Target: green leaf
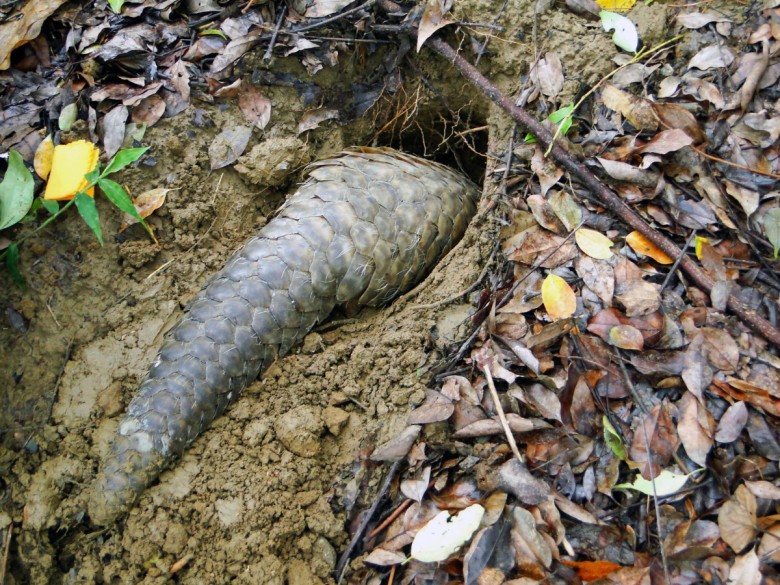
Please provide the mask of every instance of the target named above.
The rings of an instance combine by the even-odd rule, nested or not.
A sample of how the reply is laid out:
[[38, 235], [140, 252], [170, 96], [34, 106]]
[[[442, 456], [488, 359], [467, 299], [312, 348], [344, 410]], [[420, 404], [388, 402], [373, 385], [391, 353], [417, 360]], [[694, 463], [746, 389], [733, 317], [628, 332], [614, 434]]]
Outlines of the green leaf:
[[111, 8], [114, 12], [118, 14], [120, 12], [125, 0], [108, 0], [108, 3]]
[[226, 40], [228, 40], [228, 38], [221, 30], [217, 29], [207, 29], [199, 32], [202, 35], [208, 35], [219, 36]]
[[20, 289], [25, 290], [26, 286], [25, 281], [19, 269], [19, 251], [17, 243], [11, 243], [5, 251], [5, 260], [6, 266], [14, 282]]
[[59, 205], [57, 201], [53, 200], [40, 199], [42, 206], [46, 209], [48, 213], [52, 215], [56, 214], [59, 210]]
[[77, 118], [78, 113], [77, 104], [74, 102], [62, 108], [58, 122], [59, 129], [64, 132], [70, 131]]
[[32, 175], [26, 167], [20, 154], [15, 151], [10, 151], [8, 157], [8, 167], [3, 180], [0, 184], [0, 229], [4, 229], [18, 223], [27, 213], [33, 202], [34, 183]]
[[663, 470], [653, 481], [644, 479], [641, 475], [637, 476], [633, 484], [626, 483], [615, 485], [614, 488], [619, 489], [630, 489], [638, 491], [646, 495], [650, 496], [654, 495], [660, 497], [671, 495], [679, 491], [686, 483], [690, 474], [677, 474], [667, 470]]
[[109, 179], [101, 179], [98, 184], [101, 189], [110, 201], [118, 208], [122, 211], [130, 215], [139, 221], [149, 234], [153, 238], [151, 230], [137, 211], [130, 198], [121, 185]]
[[780, 208], [772, 208], [767, 211], [764, 217], [764, 227], [766, 236], [774, 248], [774, 257], [777, 258], [780, 250]]
[[100, 225], [98, 212], [93, 198], [82, 192], [78, 192], [75, 197], [75, 203], [80, 215], [95, 234], [102, 247], [103, 244], [102, 233]]
[[[99, 165], [92, 171], [91, 171], [85, 175], [85, 179], [89, 182], [91, 186], [97, 183], [101, 175], [100, 172]], [[89, 189], [89, 186], [84, 188]]]
[[[559, 109], [550, 114], [547, 119], [560, 127], [559, 135], [566, 135], [572, 124], [572, 115], [575, 106], [574, 102]], [[525, 143], [535, 143], [536, 139], [531, 133], [527, 133], [524, 139]]]
[[623, 461], [627, 461], [627, 454], [621, 437], [606, 415], [604, 415], [602, 419], [604, 428], [603, 432], [605, 441], [607, 445], [618, 458]]
[[138, 148], [124, 149], [119, 151], [108, 164], [104, 171], [100, 176], [105, 177], [122, 169], [139, 159], [150, 147]]

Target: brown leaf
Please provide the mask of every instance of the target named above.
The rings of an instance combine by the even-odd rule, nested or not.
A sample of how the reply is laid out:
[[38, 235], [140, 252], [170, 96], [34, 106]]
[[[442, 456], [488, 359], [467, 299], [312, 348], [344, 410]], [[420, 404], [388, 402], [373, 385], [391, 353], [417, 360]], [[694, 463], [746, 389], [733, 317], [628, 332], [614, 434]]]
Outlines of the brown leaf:
[[623, 349], [640, 351], [644, 349], [644, 339], [642, 333], [636, 327], [626, 324], [616, 326], [610, 329], [609, 334], [609, 342], [619, 348]]
[[544, 96], [554, 98], [563, 90], [564, 81], [563, 66], [557, 54], [553, 52], [548, 52], [538, 60], [529, 73], [530, 78], [532, 82]]
[[322, 122], [333, 119], [338, 119], [340, 114], [339, 114], [338, 110], [333, 109], [319, 108], [319, 109], [307, 111], [302, 116], [298, 124], [297, 133], [299, 135], [305, 132], [318, 128]]
[[733, 372], [738, 368], [740, 352], [736, 342], [730, 334], [725, 330], [713, 327], [702, 327], [701, 332], [704, 341], [702, 349], [709, 362], [717, 369], [728, 372]]
[[386, 442], [376, 448], [369, 458], [373, 461], [395, 461], [404, 457], [409, 451], [412, 445], [417, 439], [423, 427], [416, 425], [412, 425], [407, 427], [398, 435]]
[[142, 99], [134, 109], [131, 116], [131, 120], [136, 123], [146, 123], [149, 128], [158, 122], [165, 112], [165, 102], [159, 95], [153, 94]]
[[[526, 201], [537, 222], [546, 229], [558, 234], [564, 234], [566, 230], [564, 226], [551, 209], [543, 195], [532, 195], [526, 198]], [[540, 176], [540, 181], [544, 180]]]
[[[133, 203], [136, 210], [142, 218], [146, 218], [152, 213], [163, 205], [165, 201], [168, 192], [172, 191], [173, 189], [157, 188], [146, 191], [134, 198]], [[128, 214], [124, 214], [120, 230], [121, 231], [138, 222], [136, 218]]]
[[684, 130], [678, 129], [669, 129], [658, 133], [649, 142], [639, 149], [640, 152], [645, 153], [665, 154], [676, 151], [692, 144], [693, 140]]
[[654, 103], [653, 106], [655, 113], [661, 121], [665, 128], [680, 129], [693, 139], [693, 143], [696, 145], [704, 143], [706, 139], [704, 133], [694, 115], [688, 110], [676, 104], [660, 103]]
[[312, 4], [307, 8], [304, 14], [305, 18], [320, 18], [332, 15], [341, 10], [353, 2], [355, 0], [314, 0]]
[[637, 465], [644, 479], [650, 480], [658, 475], [668, 464], [677, 448], [679, 441], [672, 419], [668, 411], [668, 404], [665, 402], [657, 404], [648, 414], [641, 416], [640, 425], [636, 428], [630, 449], [629, 456]]
[[255, 126], [261, 130], [264, 129], [270, 120], [272, 107], [270, 102], [257, 87], [246, 80], [245, 79], [242, 83], [238, 101], [239, 107], [247, 123]]
[[527, 561], [539, 563], [545, 568], [549, 568], [552, 562], [552, 552], [546, 541], [538, 531], [536, 527], [536, 522], [533, 515], [524, 508], [517, 506], [512, 509], [512, 529], [511, 534], [516, 556], [522, 555]]
[[208, 151], [211, 168], [211, 170], [216, 170], [230, 165], [237, 161], [238, 157], [242, 155], [247, 146], [252, 134], [251, 128], [244, 126], [237, 126], [234, 128], [224, 130], [213, 139], [209, 146]]
[[380, 566], [388, 566], [401, 564], [406, 560], [406, 556], [403, 552], [391, 551], [380, 548], [376, 548], [363, 559], [363, 562], [373, 565]]
[[45, 21], [63, 4], [65, 0], [44, 0], [20, 4], [19, 10], [12, 14], [5, 17], [0, 27], [0, 70], [5, 70], [9, 68], [11, 51], [38, 37]]
[[408, 424], [413, 425], [419, 425], [437, 422], [444, 421], [450, 418], [454, 411], [454, 406], [451, 400], [440, 393], [433, 390], [426, 390], [426, 402], [418, 408], [411, 412], [408, 418]]
[[447, 0], [433, 0], [428, 2], [421, 18], [418, 30], [417, 49], [418, 54], [427, 39], [438, 30], [454, 22], [453, 20], [445, 17], [451, 6], [452, 2]]
[[575, 258], [578, 253], [573, 243], [542, 228], [538, 226], [534, 226], [506, 240], [503, 247], [507, 254], [508, 259], [528, 265], [533, 265], [538, 261], [550, 254], [550, 256], [540, 267], [551, 269], [555, 268]]
[[610, 306], [613, 298], [615, 282], [614, 269], [608, 262], [591, 258], [590, 256], [580, 255], [575, 261], [575, 269], [578, 275], [589, 289], [593, 291], [606, 306]]
[[744, 485], [740, 485], [730, 499], [721, 506], [718, 516], [718, 523], [721, 533], [721, 537], [736, 553], [740, 553], [743, 549], [753, 542], [757, 534], [756, 521], [756, 502], [755, 497]]
[[694, 394], [689, 392], [684, 394], [678, 404], [679, 420], [677, 431], [684, 448], [689, 457], [695, 462], [702, 466], [706, 466], [707, 457], [713, 445], [713, 432], [714, 422], [710, 413]]
[[427, 466], [415, 474], [415, 479], [406, 479], [401, 482], [400, 489], [403, 494], [408, 498], [417, 502], [421, 502], [429, 486], [431, 474], [431, 466]]
[[745, 403], [740, 401], [733, 404], [724, 412], [717, 426], [714, 438], [718, 443], [731, 443], [737, 439], [746, 425], [748, 418], [748, 411]]
[[549, 487], [545, 482], [535, 477], [530, 473], [525, 465], [516, 459], [511, 459], [499, 467], [497, 481], [498, 488], [515, 496], [520, 503], [527, 505], [536, 505], [546, 500], [550, 492]]
[[611, 110], [620, 112], [637, 130], [655, 130], [658, 126], [658, 122], [653, 110], [651, 102], [619, 89], [612, 85], [606, 84], [602, 91], [602, 99], [605, 106]]
[[687, 69], [695, 68], [703, 70], [728, 67], [734, 61], [734, 51], [729, 47], [723, 44], [719, 43], [705, 47], [697, 52], [688, 64]]

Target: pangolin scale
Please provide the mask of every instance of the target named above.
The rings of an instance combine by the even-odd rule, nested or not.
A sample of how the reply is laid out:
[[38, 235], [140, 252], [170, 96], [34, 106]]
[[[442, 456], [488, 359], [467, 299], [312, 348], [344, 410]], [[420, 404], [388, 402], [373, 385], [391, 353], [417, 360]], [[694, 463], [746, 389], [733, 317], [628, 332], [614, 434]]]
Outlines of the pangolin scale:
[[244, 389], [279, 357], [284, 355], [340, 303], [381, 306], [418, 283], [462, 236], [476, 208], [478, 191], [471, 182], [448, 167], [390, 149], [356, 148], [310, 165], [308, 178], [279, 210], [278, 215], [230, 257], [223, 269], [210, 278], [165, 339], [155, 361], [127, 409], [89, 497], [88, 510], [92, 523], [106, 525], [125, 513], [141, 494]]

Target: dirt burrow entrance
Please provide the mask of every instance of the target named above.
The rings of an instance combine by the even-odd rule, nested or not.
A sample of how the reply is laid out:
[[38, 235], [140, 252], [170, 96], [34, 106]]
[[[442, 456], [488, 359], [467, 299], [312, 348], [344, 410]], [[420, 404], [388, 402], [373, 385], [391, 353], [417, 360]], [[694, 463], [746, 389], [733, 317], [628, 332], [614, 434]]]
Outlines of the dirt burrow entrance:
[[[307, 106], [293, 88], [267, 87], [273, 109], [271, 123], [263, 137], [257, 133], [235, 167], [210, 173], [207, 150], [216, 133], [243, 122], [234, 103], [199, 104], [149, 130], [150, 159], [120, 177], [133, 194], [155, 187], [171, 187], [166, 203], [151, 220], [161, 246], [152, 244], [137, 225], [120, 234], [118, 213], [99, 202], [106, 244], [102, 249], [75, 214], [45, 231], [23, 250], [22, 269], [30, 287], [25, 293], [14, 288], [4, 272], [0, 306], [15, 317], [0, 332], [6, 352], [0, 369], [3, 413], [0, 464], [5, 498], [0, 524], [15, 523], [9, 583], [149, 583], [166, 581], [174, 564], [187, 562], [174, 578], [185, 583], [330, 583], [337, 556], [348, 541], [347, 520], [370, 499], [384, 471], [365, 461], [372, 448], [404, 428], [409, 410], [423, 401], [430, 367], [469, 333], [469, 297], [431, 310], [415, 307], [446, 298], [474, 283], [494, 248], [495, 205], [473, 223], [463, 241], [427, 280], [421, 291], [383, 310], [333, 316], [336, 322], [308, 335], [303, 345], [266, 372], [143, 497], [127, 519], [104, 531], [92, 531], [84, 520], [85, 493], [126, 405], [154, 357], [164, 333], [175, 323], [192, 294], [254, 230], [268, 221], [307, 162], [355, 144], [377, 142], [433, 155], [445, 137], [453, 145], [453, 117], [410, 69], [404, 69], [400, 91], [387, 99], [384, 111], [341, 126], [332, 123], [298, 136], [295, 127]], [[570, 98], [583, 83], [594, 83], [612, 64], [598, 57], [613, 51], [607, 38], [569, 14], [553, 12], [542, 17], [536, 27], [548, 32], [546, 42], [576, 74], [569, 83]], [[466, 127], [487, 125], [487, 145], [480, 143], [479, 152], [501, 149], [512, 129], [507, 119], [495, 111], [442, 61], [423, 52], [415, 62]], [[508, 94], [516, 89], [534, 50], [529, 43], [497, 43], [484, 69]], [[365, 73], [344, 55], [345, 68], [328, 70], [311, 79], [324, 87], [347, 88]], [[521, 37], [532, 33], [531, 2], [509, 6], [501, 24]], [[492, 2], [460, 2], [458, 18], [488, 22], [492, 17]], [[487, 160], [472, 157], [467, 166], [478, 174]], [[274, 64], [307, 75], [294, 61], [282, 60]], [[375, 67], [384, 57], [378, 53], [365, 67]], [[469, 160], [468, 149], [461, 147], [460, 161]]]

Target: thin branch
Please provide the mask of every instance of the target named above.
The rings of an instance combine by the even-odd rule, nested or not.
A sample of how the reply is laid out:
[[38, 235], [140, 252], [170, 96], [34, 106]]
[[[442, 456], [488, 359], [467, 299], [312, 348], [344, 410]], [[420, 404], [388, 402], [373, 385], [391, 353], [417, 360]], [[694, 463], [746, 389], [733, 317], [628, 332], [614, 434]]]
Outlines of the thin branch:
[[518, 447], [503, 410], [499, 398], [488, 364], [486, 364], [481, 368], [486, 377], [491, 395], [493, 401], [503, 429], [508, 442], [513, 453], [519, 462], [525, 464], [525, 460], [520, 453]]

